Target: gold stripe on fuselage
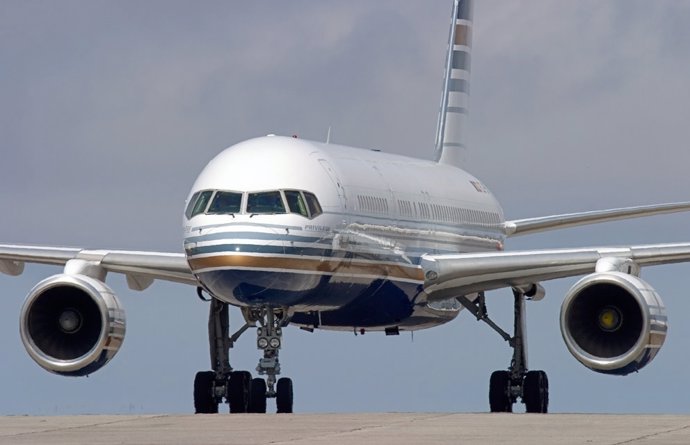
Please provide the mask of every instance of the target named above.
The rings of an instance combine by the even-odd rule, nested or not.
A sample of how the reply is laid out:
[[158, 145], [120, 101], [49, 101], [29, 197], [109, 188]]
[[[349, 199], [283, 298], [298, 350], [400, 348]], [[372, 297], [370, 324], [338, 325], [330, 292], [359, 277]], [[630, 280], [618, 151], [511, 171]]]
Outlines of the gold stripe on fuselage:
[[304, 258], [292, 258], [269, 256], [254, 256], [239, 254], [227, 254], [207, 257], [193, 258], [188, 260], [191, 269], [195, 273], [208, 269], [238, 268], [291, 270], [330, 274], [373, 275], [396, 279], [416, 281], [422, 282], [424, 278], [423, 272], [420, 266], [412, 265], [401, 265], [379, 262], [364, 262], [350, 259], [330, 258], [320, 258], [316, 259]]

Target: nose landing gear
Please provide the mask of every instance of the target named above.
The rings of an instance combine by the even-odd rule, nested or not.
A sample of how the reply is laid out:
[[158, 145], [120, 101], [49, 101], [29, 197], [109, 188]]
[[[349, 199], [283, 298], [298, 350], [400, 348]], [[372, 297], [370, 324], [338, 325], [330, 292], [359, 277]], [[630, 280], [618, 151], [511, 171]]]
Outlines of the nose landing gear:
[[[266, 413], [267, 398], [276, 398], [277, 413], [293, 413], [293, 390], [291, 378], [276, 378], [280, 373], [279, 352], [282, 345], [282, 328], [288, 324], [288, 318], [284, 310], [265, 307], [244, 312], [246, 323], [233, 335], [229, 337], [229, 313], [228, 304], [212, 298], [210, 304], [208, 330], [212, 371], [197, 372], [194, 382], [194, 398], [195, 412], [199, 414], [217, 413], [219, 404], [225, 399], [229, 406], [230, 413]], [[250, 371], [234, 371], [229, 362], [229, 351], [241, 335], [249, 328], [255, 326], [258, 322], [257, 347], [264, 352], [256, 369], [259, 375], [267, 375], [266, 379], [252, 377]]]
[[250, 406], [258, 412], [266, 412], [266, 398], [276, 398], [277, 413], [293, 413], [293, 400], [292, 381], [288, 377], [277, 380], [276, 376], [280, 374], [279, 352], [282, 345], [282, 329], [287, 323], [284, 311], [276, 311], [270, 308], [262, 308], [257, 314], [257, 320], [261, 326], [257, 328], [257, 348], [263, 351], [263, 356], [259, 361], [256, 370], [258, 374], [267, 376], [265, 382], [260, 378], [253, 379]]

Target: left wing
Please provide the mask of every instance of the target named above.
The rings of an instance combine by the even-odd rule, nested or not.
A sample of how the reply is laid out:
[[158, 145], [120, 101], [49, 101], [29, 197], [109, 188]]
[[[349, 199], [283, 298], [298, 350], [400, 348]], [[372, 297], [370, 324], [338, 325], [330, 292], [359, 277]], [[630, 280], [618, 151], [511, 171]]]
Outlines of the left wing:
[[64, 265], [73, 260], [81, 260], [100, 267], [106, 272], [122, 273], [126, 276], [129, 287], [135, 290], [142, 290], [146, 288], [156, 279], [193, 285], [197, 285], [197, 281], [191, 272], [184, 255], [180, 253], [149, 252], [108, 250], [88, 250], [84, 249], [17, 245], [0, 245], [0, 273], [12, 275], [22, 274], [25, 263]]
[[509, 237], [529, 234], [546, 231], [625, 219], [679, 212], [684, 212], [690, 210], [690, 202], [671, 203], [650, 205], [593, 211], [555, 215], [507, 221], [503, 225], [504, 234]]
[[622, 247], [603, 247], [564, 249], [437, 255], [423, 255], [421, 263], [425, 276], [425, 291], [432, 300], [440, 300], [476, 292], [508, 287], [524, 287], [544, 281], [592, 273], [602, 268], [610, 270], [619, 266], [629, 269], [616, 271], [634, 274], [637, 267], [684, 262], [690, 261], [690, 243], [679, 243]]

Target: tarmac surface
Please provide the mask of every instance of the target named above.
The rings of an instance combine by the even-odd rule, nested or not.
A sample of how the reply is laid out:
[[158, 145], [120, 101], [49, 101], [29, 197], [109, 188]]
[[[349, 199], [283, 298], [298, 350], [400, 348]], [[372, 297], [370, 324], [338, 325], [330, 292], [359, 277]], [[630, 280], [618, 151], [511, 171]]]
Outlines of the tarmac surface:
[[354, 444], [398, 445], [413, 444], [431, 445], [452, 443], [473, 444], [664, 444], [690, 444], [690, 416], [666, 415], [551, 414], [545, 415], [505, 414], [395, 413], [362, 414], [228, 415], [96, 415], [40, 417], [30, 416], [14, 416], [0, 417], [0, 444], [89, 444], [93, 445], [121, 443], [138, 444], [288, 444], [292, 445], [311, 444], [345, 445]]

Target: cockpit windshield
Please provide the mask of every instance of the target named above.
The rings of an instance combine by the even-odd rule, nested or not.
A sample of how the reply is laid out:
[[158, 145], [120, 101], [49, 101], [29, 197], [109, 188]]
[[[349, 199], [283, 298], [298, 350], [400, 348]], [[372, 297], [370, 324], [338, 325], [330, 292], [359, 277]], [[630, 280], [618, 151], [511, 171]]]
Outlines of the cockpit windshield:
[[286, 198], [290, 213], [295, 213], [303, 215], [301, 216], [309, 217], [309, 213], [307, 207], [300, 191], [292, 190], [285, 190], [284, 193]]
[[285, 205], [284, 205], [280, 191], [268, 191], [270, 192], [249, 193], [248, 195], [246, 212], [250, 214], [267, 214], [286, 213]]
[[[210, 190], [206, 190], [199, 193], [192, 197], [190, 201], [190, 207], [192, 208], [189, 218], [193, 217], [198, 214], [205, 212], [206, 208], [211, 197], [214, 192]], [[196, 201], [194, 200], [196, 196]]]
[[304, 192], [304, 195], [307, 202], [310, 214], [312, 218], [322, 213], [322, 209], [320, 205], [318, 200], [314, 194], [308, 192]]
[[237, 214], [298, 214], [306, 218], [311, 219], [323, 213], [318, 200], [314, 194], [301, 190], [281, 190], [254, 192], [243, 192], [220, 190], [202, 190], [193, 194], [187, 205], [185, 216], [190, 219], [199, 214], [216, 215], [232, 215], [233, 217]]
[[200, 193], [201, 192], [197, 192], [192, 195], [192, 196], [189, 201], [185, 212], [185, 216], [189, 219], [192, 217], [192, 213], [197, 199]]
[[242, 193], [223, 191], [217, 191], [215, 194], [207, 212], [209, 214], [233, 214], [241, 212]]

